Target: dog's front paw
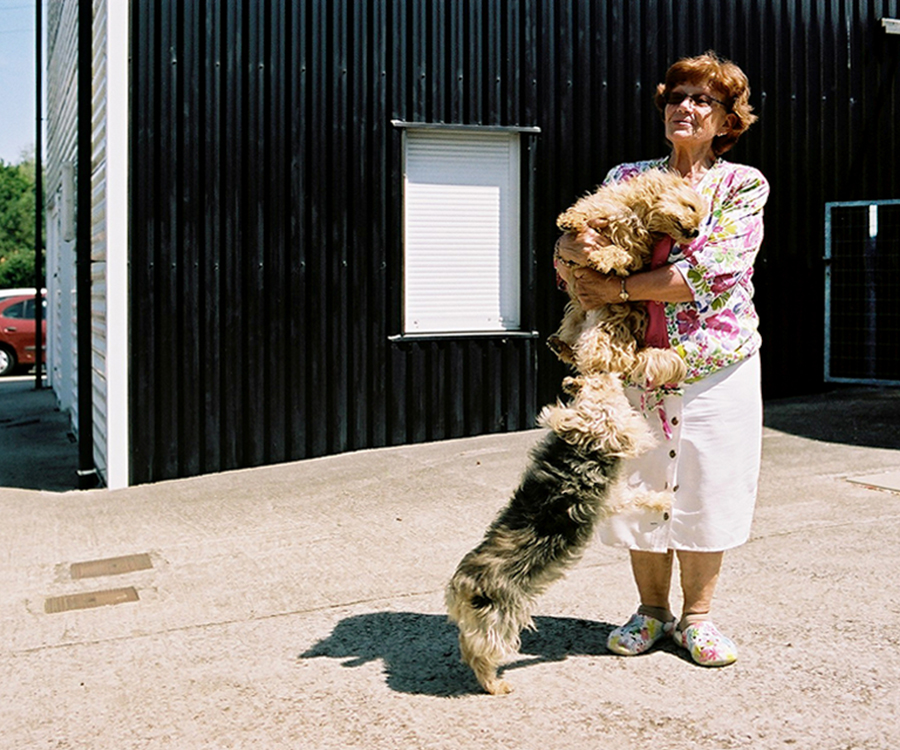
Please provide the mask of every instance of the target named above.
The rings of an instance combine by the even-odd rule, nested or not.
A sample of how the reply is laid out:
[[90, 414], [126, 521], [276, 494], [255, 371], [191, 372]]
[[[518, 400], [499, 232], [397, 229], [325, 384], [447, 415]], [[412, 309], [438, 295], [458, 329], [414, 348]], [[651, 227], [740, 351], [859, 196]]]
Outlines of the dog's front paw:
[[571, 365], [575, 365], [574, 352], [570, 345], [564, 342], [558, 335], [554, 334], [547, 338], [547, 345], [562, 362]]
[[681, 383], [687, 375], [687, 368], [683, 359], [673, 349], [664, 349], [653, 347], [647, 347], [640, 350], [637, 354], [634, 365], [629, 375], [636, 382], [644, 382], [648, 388]]
[[562, 389], [565, 394], [572, 396], [576, 396], [582, 388], [585, 382], [583, 377], [577, 376], [579, 377], [565, 377], [562, 382]]
[[560, 361], [564, 362], [568, 365], [575, 365], [575, 353], [569, 345], [554, 333], [553, 335], [547, 338], [547, 345]]
[[585, 228], [587, 224], [585, 215], [581, 212], [574, 209], [574, 207], [571, 207], [557, 217], [557, 227], [564, 232], [576, 233], [581, 231]]
[[588, 266], [601, 273], [607, 274], [615, 272], [631, 272], [643, 266], [643, 260], [637, 252], [631, 252], [627, 249], [617, 245], [611, 244], [591, 250], [588, 254]]

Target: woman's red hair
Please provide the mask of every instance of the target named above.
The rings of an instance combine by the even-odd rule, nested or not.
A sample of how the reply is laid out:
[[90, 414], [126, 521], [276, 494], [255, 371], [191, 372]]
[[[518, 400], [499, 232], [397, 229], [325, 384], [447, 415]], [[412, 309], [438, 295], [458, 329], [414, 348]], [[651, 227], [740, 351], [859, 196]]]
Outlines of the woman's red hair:
[[712, 149], [717, 156], [731, 149], [742, 134], [758, 119], [749, 103], [750, 88], [748, 79], [740, 67], [728, 60], [722, 60], [711, 50], [702, 55], [680, 59], [668, 69], [664, 83], [659, 83], [654, 99], [657, 108], [664, 114], [667, 96], [676, 86], [684, 84], [707, 86], [714, 91], [723, 102], [730, 116], [727, 122], [729, 129], [724, 135], [718, 136], [713, 140]]

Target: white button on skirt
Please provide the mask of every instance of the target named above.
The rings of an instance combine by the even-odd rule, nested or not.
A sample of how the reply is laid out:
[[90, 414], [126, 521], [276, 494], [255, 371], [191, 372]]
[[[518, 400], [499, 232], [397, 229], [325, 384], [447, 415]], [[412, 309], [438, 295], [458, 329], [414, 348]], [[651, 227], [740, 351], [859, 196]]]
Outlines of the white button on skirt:
[[[749, 537], [759, 478], [762, 430], [762, 402], [760, 384], [760, 363], [758, 354], [684, 387], [682, 395], [665, 396], [660, 410], [647, 410], [645, 414], [658, 446], [638, 457], [624, 462], [614, 504], [623, 508], [600, 524], [599, 535], [605, 544], [639, 550], [663, 552], [669, 549], [700, 551], [720, 551], [742, 545]], [[641, 390], [628, 387], [627, 396], [634, 407], [641, 410]], [[662, 412], [669, 422], [669, 437], [663, 427]], [[662, 509], [659, 499], [671, 501], [671, 508]]]

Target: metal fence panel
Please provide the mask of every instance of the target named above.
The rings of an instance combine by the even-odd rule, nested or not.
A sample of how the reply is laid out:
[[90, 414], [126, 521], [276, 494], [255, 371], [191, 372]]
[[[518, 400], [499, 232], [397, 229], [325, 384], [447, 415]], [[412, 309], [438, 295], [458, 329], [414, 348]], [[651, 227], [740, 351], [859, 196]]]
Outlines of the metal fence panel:
[[825, 308], [825, 378], [826, 382], [889, 385], [900, 385], [900, 251], [900, 200], [885, 201], [830, 202], [826, 205], [825, 252], [826, 263]]

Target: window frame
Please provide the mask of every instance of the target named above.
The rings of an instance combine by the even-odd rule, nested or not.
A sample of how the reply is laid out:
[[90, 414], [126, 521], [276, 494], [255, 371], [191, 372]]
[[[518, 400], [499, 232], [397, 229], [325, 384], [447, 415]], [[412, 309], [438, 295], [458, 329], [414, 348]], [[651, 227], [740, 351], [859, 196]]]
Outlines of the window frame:
[[[489, 126], [443, 123], [411, 122], [392, 119], [396, 138], [398, 177], [395, 183], [398, 198], [396, 255], [398, 272], [394, 277], [396, 290], [392, 328], [396, 333], [387, 337], [394, 342], [453, 339], [468, 339], [489, 338], [498, 339], [521, 338], [537, 338], [539, 334], [533, 329], [534, 287], [533, 175], [535, 168], [536, 136], [540, 135], [540, 128], [525, 126]], [[410, 130], [439, 130], [480, 133], [519, 133], [519, 203], [518, 210], [519, 274], [518, 285], [520, 313], [519, 329], [511, 330], [405, 331], [405, 324], [406, 208], [405, 173], [406, 133]]]

